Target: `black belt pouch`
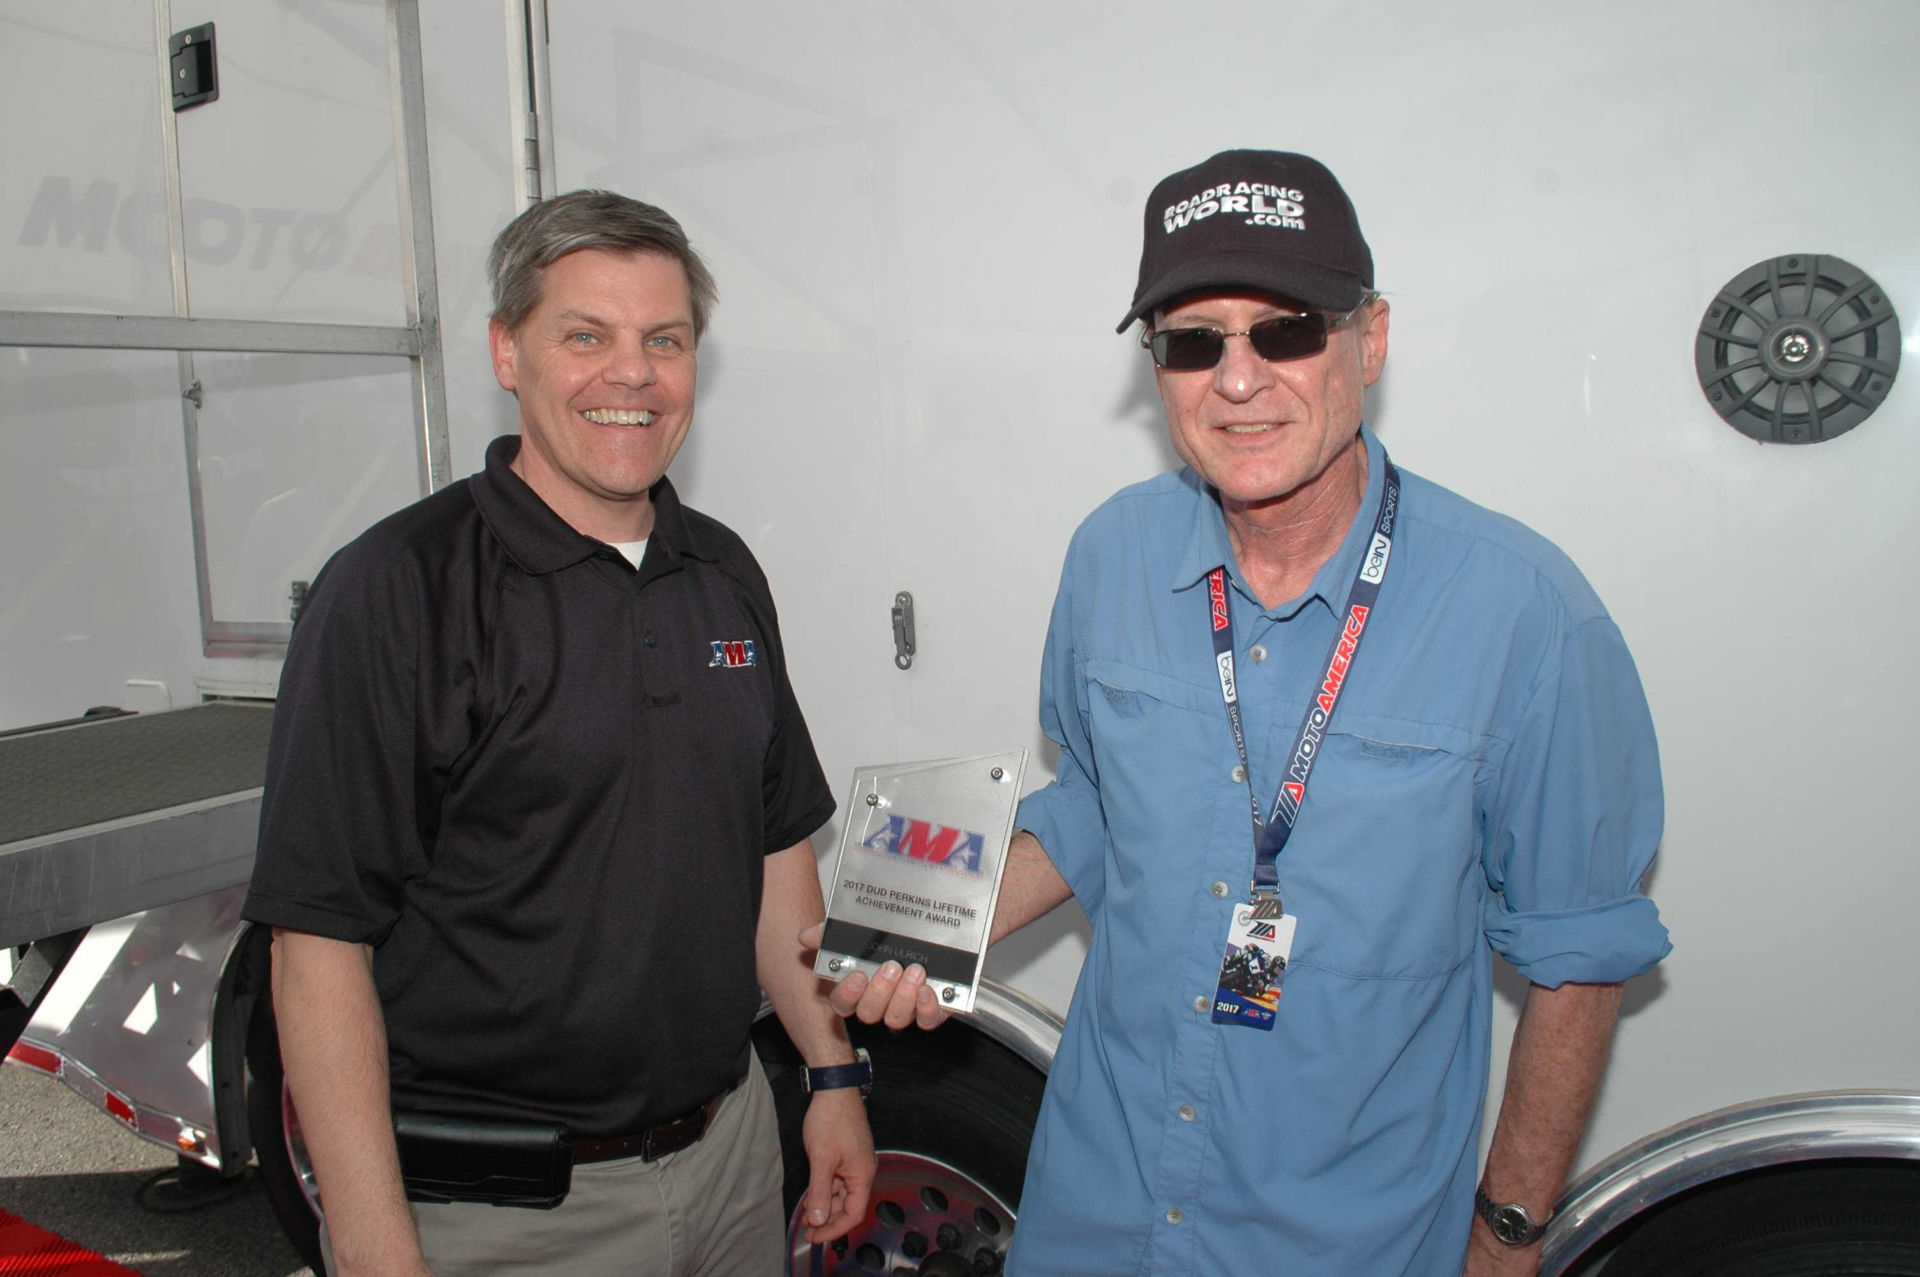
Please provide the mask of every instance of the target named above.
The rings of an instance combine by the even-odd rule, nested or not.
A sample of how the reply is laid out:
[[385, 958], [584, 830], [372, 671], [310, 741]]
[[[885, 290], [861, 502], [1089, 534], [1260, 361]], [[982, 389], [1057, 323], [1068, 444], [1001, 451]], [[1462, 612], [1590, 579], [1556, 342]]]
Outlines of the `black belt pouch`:
[[553, 1209], [565, 1199], [570, 1187], [572, 1153], [563, 1124], [501, 1121], [395, 1111], [394, 1124], [401, 1170], [407, 1196], [410, 1201], [436, 1203], [469, 1202], [539, 1209]]

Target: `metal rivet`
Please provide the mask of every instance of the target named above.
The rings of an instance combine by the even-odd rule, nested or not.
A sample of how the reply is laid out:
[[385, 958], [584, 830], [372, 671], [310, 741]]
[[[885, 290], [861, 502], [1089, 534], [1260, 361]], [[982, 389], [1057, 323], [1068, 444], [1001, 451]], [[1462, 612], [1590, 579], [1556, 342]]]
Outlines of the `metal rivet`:
[[948, 986], [942, 990], [941, 996], [943, 1001], [951, 1003], [956, 1000], [957, 995], [957, 991], [953, 986]]
[[878, 793], [870, 793], [866, 798], [867, 805], [871, 807], [878, 807], [880, 800]]
[[839, 972], [845, 964], [845, 960], [839, 957], [831, 958], [828, 964], [829, 970], [835, 972]]
[[1192, 1106], [1183, 1104], [1178, 1108], [1178, 1114], [1183, 1121], [1190, 1122], [1195, 1119], [1195, 1111]]
[[996, 766], [990, 770], [990, 778], [994, 781], [998, 782], [1004, 780], [1006, 773], [1002, 767]]

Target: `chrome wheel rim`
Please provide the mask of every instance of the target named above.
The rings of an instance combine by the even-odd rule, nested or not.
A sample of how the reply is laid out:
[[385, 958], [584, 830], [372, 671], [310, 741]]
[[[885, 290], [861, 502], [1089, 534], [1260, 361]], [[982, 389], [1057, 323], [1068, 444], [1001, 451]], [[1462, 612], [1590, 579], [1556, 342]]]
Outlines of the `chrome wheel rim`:
[[804, 1239], [803, 1207], [797, 1207], [789, 1223], [790, 1277], [832, 1277], [837, 1274], [918, 1274], [929, 1257], [948, 1251], [967, 1264], [970, 1272], [988, 1274], [1000, 1273], [1014, 1231], [1015, 1213], [990, 1190], [948, 1163], [914, 1153], [883, 1150], [878, 1154], [878, 1169], [867, 1216], [845, 1236], [826, 1246], [813, 1246]]

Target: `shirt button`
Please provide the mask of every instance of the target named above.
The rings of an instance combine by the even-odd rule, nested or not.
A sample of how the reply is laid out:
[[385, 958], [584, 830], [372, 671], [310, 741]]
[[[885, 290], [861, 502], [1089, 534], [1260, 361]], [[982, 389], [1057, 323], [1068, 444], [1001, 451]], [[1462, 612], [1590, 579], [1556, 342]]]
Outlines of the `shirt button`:
[[1262, 645], [1255, 645], [1250, 650], [1248, 654], [1250, 659], [1256, 663], [1263, 662], [1267, 657], [1268, 653], [1266, 648]]
[[1205, 1013], [1210, 1010], [1211, 1002], [1209, 997], [1205, 995], [1195, 996], [1193, 1002], [1194, 1010], [1199, 1013]]
[[655, 647], [656, 643], [656, 636], [651, 632], [646, 632], [643, 637], [644, 646], [650, 649]]
[[1227, 883], [1223, 881], [1215, 881], [1211, 886], [1211, 892], [1214, 897], [1225, 899], [1229, 893], [1230, 889]]
[[1183, 1213], [1178, 1207], [1168, 1208], [1165, 1217], [1170, 1224], [1179, 1224], [1183, 1218]]
[[1195, 1109], [1190, 1105], [1181, 1105], [1178, 1110], [1178, 1114], [1183, 1121], [1192, 1122], [1195, 1118]]
[[1242, 765], [1236, 764], [1230, 773], [1233, 783], [1238, 784], [1243, 784], [1246, 780], [1246, 768]]

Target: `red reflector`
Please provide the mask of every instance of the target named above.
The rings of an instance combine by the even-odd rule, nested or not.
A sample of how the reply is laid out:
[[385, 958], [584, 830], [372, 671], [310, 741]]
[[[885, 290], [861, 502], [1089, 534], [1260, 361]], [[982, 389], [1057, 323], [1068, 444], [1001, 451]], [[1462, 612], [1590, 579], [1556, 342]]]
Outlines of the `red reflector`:
[[107, 1092], [105, 1103], [106, 1111], [137, 1130], [138, 1124], [136, 1114], [128, 1102], [116, 1094]]
[[55, 1052], [23, 1042], [17, 1042], [9, 1053], [10, 1058], [23, 1065], [57, 1076], [61, 1065], [61, 1058]]

